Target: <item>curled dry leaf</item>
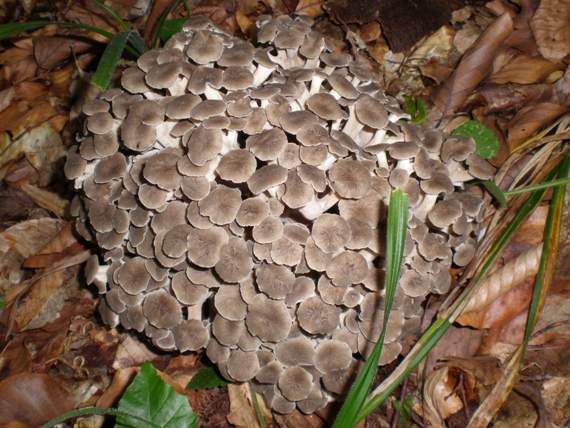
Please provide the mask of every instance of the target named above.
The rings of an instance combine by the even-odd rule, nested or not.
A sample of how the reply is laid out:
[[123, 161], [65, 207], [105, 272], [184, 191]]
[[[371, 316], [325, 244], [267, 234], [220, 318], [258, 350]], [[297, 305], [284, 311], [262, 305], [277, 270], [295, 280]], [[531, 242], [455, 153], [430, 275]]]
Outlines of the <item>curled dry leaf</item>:
[[537, 274], [542, 250], [542, 244], [538, 244], [516, 258], [510, 261], [504, 266], [496, 271], [482, 282], [461, 315], [457, 320], [461, 325], [463, 316], [473, 312], [479, 311], [493, 302], [526, 279]]
[[19, 223], [7, 229], [0, 234], [0, 251], [4, 252], [10, 248], [17, 252], [23, 256], [28, 257], [41, 249], [57, 235], [61, 229], [65, 227], [66, 221], [49, 218], [43, 218], [41, 219], [34, 219]]
[[507, 38], [513, 31], [513, 25], [511, 17], [508, 13], [504, 13], [494, 21], [475, 44], [468, 50], [457, 68], [450, 77], [439, 89], [434, 99], [434, 103], [442, 112], [444, 116], [450, 116], [463, 104], [469, 95], [482, 80], [487, 77], [492, 68], [492, 64], [499, 50]]
[[314, 18], [323, 14], [324, 12], [322, 6], [324, 2], [323, 0], [300, 0], [295, 11], [296, 14], [302, 14], [307, 15]]
[[424, 421], [430, 426], [441, 427], [446, 426], [444, 420], [457, 412], [463, 408], [462, 400], [453, 392], [456, 382], [449, 374], [449, 367], [445, 366], [429, 375], [425, 382], [423, 398]]
[[511, 150], [517, 147], [533, 135], [539, 130], [567, 111], [567, 107], [552, 103], [546, 102], [523, 108], [519, 110], [513, 119], [508, 123], [508, 142]]
[[539, 48], [539, 52], [547, 59], [554, 62], [561, 62], [570, 52], [570, 2], [563, 0], [542, 0], [530, 22], [530, 26]]
[[495, 63], [497, 70], [488, 80], [489, 83], [505, 84], [510, 83], [526, 84], [541, 83], [552, 73], [563, 68], [560, 64], [557, 64], [541, 57], [537, 57], [518, 51], [510, 49], [498, 57]]

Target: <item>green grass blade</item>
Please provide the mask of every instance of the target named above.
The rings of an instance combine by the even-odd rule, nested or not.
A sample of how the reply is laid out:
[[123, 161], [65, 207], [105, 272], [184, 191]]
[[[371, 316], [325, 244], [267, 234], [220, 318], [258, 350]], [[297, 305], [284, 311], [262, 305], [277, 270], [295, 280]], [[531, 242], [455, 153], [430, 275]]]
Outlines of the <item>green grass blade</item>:
[[[129, 37], [129, 42], [141, 56], [143, 54], [148, 50], [144, 42], [139, 34], [133, 31], [131, 31]], [[139, 56], [138, 54], [137, 57]]]
[[111, 9], [105, 5], [96, 0], [91, 0], [91, 1], [104, 10], [111, 16], [116, 20], [123, 29], [123, 30], [128, 31], [129, 29], [126, 23]]
[[[357, 421], [361, 421], [387, 399], [398, 386], [416, 367], [427, 355], [451, 326], [465, 305], [470, 294], [467, 294], [433, 323], [417, 342], [395, 371], [384, 381], [363, 406]], [[513, 234], [520, 226], [522, 222], [540, 203], [546, 190], [542, 189], [531, 194], [493, 245], [486, 256], [486, 260], [479, 273], [468, 287], [472, 290], [477, 283], [483, 276], [506, 245]], [[554, 178], [559, 169], [555, 168], [547, 174], [544, 180], [548, 181]]]
[[121, 31], [115, 35], [107, 46], [102, 56], [96, 71], [92, 79], [92, 84], [98, 86], [101, 90], [105, 90], [115, 69], [117, 63], [120, 58], [129, 38], [131, 31]]
[[570, 183], [570, 178], [566, 177], [567, 178], [561, 178], [556, 180], [544, 182], [539, 184], [503, 192], [504, 196], [511, 196], [524, 193], [538, 191], [536, 190], [549, 189], [547, 188], [562, 186]]
[[253, 389], [250, 382], [249, 388], [252, 399], [253, 404], [256, 414], [260, 428], [267, 428], [267, 426], [263, 417], [263, 415], [257, 398], [257, 394]]
[[151, 42], [150, 47], [153, 48], [157, 47], [157, 43], [161, 32], [165, 22], [169, 14], [174, 7], [178, 4], [178, 0], [172, 2], [170, 6], [166, 9], [157, 26]]
[[37, 22], [16, 23], [12, 23], [8, 24], [0, 25], [0, 40], [4, 39], [11, 36], [19, 33], [28, 31], [43, 27], [47, 25], [54, 24], [53, 22], [45, 21], [35, 21]]
[[377, 370], [392, 304], [398, 281], [403, 257], [407, 228], [408, 206], [408, 197], [400, 188], [391, 193], [388, 215], [386, 263], [386, 294], [384, 312], [384, 321], [381, 334], [369, 358], [352, 386], [347, 398], [332, 428], [352, 428], [356, 423], [365, 399], [369, 392]]

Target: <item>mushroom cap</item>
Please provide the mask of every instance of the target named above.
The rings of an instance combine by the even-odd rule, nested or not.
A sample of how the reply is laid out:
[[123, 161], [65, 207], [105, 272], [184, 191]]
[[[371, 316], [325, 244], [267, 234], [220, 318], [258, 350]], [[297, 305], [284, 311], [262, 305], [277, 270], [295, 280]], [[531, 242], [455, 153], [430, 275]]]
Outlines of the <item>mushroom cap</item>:
[[350, 241], [351, 235], [350, 225], [341, 216], [334, 214], [323, 214], [314, 221], [311, 233], [312, 238], [317, 247], [326, 253], [334, 253], [346, 245]]
[[222, 38], [217, 34], [211, 31], [197, 31], [194, 35], [185, 52], [186, 55], [198, 64], [205, 64], [216, 61], [222, 56], [224, 46]]
[[237, 283], [246, 279], [251, 272], [253, 264], [252, 260], [249, 254], [246, 242], [240, 238], [236, 237], [231, 237], [227, 243], [227, 244], [220, 248], [219, 258], [214, 267], [217, 274], [221, 277], [224, 282], [231, 283]]
[[331, 94], [325, 93], [318, 93], [318, 94], [311, 95], [307, 101], [307, 107], [321, 118], [325, 120], [337, 120], [347, 118], [347, 114], [341, 108], [336, 99]]
[[328, 174], [331, 181], [330, 185], [341, 197], [351, 199], [359, 199], [367, 195], [371, 188], [371, 176], [369, 171], [358, 161], [346, 159], [335, 162], [329, 170]]
[[231, 321], [237, 321], [245, 319], [247, 312], [247, 305], [242, 299], [239, 286], [235, 285], [222, 285], [216, 293], [214, 300], [214, 305], [218, 313], [223, 317]]
[[355, 112], [358, 119], [363, 123], [375, 129], [382, 129], [387, 126], [389, 122], [386, 107], [379, 101], [366, 94], [361, 94], [356, 103]]
[[140, 257], [136, 257], [127, 261], [118, 271], [117, 281], [123, 290], [127, 293], [135, 296], [145, 290], [150, 280], [150, 276], [145, 265], [145, 259]]
[[223, 225], [231, 223], [235, 219], [241, 205], [241, 196], [239, 190], [234, 189], [223, 186], [218, 186], [205, 197], [198, 202], [198, 206], [200, 210], [200, 214], [204, 216], [208, 216], [211, 222], [218, 225]]
[[433, 224], [435, 226], [442, 229], [454, 223], [461, 215], [463, 211], [460, 202], [454, 199], [450, 199], [437, 202], [433, 208], [428, 214], [428, 218]]
[[351, 363], [353, 359], [352, 356], [352, 352], [349, 346], [344, 342], [332, 339], [319, 343], [315, 350], [315, 366], [321, 373], [326, 374], [330, 372], [347, 368]]
[[298, 309], [297, 316], [301, 327], [310, 334], [331, 334], [337, 327], [340, 320], [339, 318], [341, 310], [339, 307], [327, 304], [318, 296], [313, 296], [302, 302], [301, 303]]
[[302, 400], [308, 397], [312, 389], [313, 383], [312, 385], [313, 378], [307, 371], [300, 367], [286, 367], [280, 375], [278, 385], [281, 392], [286, 399], [293, 401], [297, 401]]
[[262, 220], [260, 224], [254, 226], [252, 230], [252, 235], [255, 241], [261, 244], [268, 244], [273, 242], [280, 238], [283, 234], [284, 227], [282, 222], [277, 218], [271, 215]]
[[293, 288], [295, 281], [295, 276], [291, 270], [284, 266], [274, 265], [275, 264], [262, 263], [256, 271], [257, 286], [261, 292], [263, 292], [273, 299], [282, 299], [293, 290]]
[[366, 278], [368, 269], [366, 259], [359, 253], [351, 251], [344, 251], [333, 258], [326, 270], [327, 276], [332, 279], [333, 284], [340, 287], [344, 287], [352, 284], [356, 284], [362, 282]]
[[188, 151], [188, 157], [193, 164], [199, 166], [203, 166], [208, 161], [212, 159], [219, 154], [222, 147], [223, 141], [222, 131], [215, 129], [209, 129], [199, 125], [191, 134], [187, 143]]
[[144, 315], [152, 326], [163, 329], [169, 329], [174, 327], [182, 322], [182, 314], [180, 305], [175, 298], [170, 295], [165, 289], [160, 289], [147, 295], [142, 306]]
[[249, 136], [246, 141], [246, 148], [250, 150], [260, 161], [267, 161], [274, 160], [278, 158], [284, 150], [287, 143], [287, 135], [279, 128], [273, 128], [269, 130], [265, 130], [258, 134]]
[[262, 167], [254, 172], [247, 181], [249, 189], [254, 195], [257, 195], [272, 187], [276, 186], [283, 183], [287, 180], [287, 169], [277, 164], [270, 164]]
[[315, 359], [315, 351], [314, 346], [306, 336], [301, 336], [294, 338], [285, 340], [280, 342], [275, 346], [274, 351], [275, 356], [280, 363], [285, 367], [305, 365], [314, 365]]
[[207, 286], [192, 283], [188, 278], [185, 272], [184, 271], [178, 272], [172, 277], [171, 286], [173, 292], [177, 300], [183, 305], [194, 305], [205, 300], [209, 293]]
[[221, 249], [228, 243], [229, 239], [225, 231], [219, 227], [214, 226], [208, 229], [194, 229], [188, 236], [188, 259], [199, 266], [207, 268], [214, 267], [220, 258]]
[[220, 344], [227, 346], [231, 346], [236, 344], [239, 338], [245, 332], [245, 325], [243, 320], [235, 320], [237, 321], [228, 320], [220, 315], [216, 315], [212, 323], [212, 335], [218, 340]]
[[172, 333], [174, 337], [176, 348], [179, 352], [192, 351], [196, 351], [207, 346], [210, 338], [210, 336], [207, 328], [205, 328], [201, 321], [191, 319], [183, 321], [172, 329]]
[[227, 363], [227, 369], [228, 373], [235, 381], [244, 382], [251, 380], [260, 368], [258, 358], [256, 352], [244, 352], [240, 350], [235, 350], [232, 354]]
[[287, 308], [284, 302], [280, 300], [273, 300], [262, 294], [257, 294], [251, 301], [248, 307], [248, 313], [246, 317], [246, 324], [250, 333], [258, 337], [265, 342], [278, 342], [286, 338], [291, 328], [291, 317]]

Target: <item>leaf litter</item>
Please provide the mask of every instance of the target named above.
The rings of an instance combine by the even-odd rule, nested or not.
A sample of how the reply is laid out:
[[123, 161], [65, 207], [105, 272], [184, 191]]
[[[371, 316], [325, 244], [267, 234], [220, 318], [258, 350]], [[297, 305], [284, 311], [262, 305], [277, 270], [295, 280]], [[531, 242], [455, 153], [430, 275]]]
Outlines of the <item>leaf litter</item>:
[[[78, 263], [85, 249], [66, 220], [70, 197], [60, 171], [65, 148], [73, 142], [77, 89], [93, 69], [104, 38], [93, 33], [50, 27], [4, 41], [0, 57], [0, 171], [4, 191], [28, 195], [2, 213], [0, 239], [1, 262], [0, 291], [8, 304], [0, 313], [0, 409], [10, 405], [10, 413], [1, 412], [3, 424], [13, 421], [38, 425], [63, 412], [85, 405], [111, 406], [117, 402], [144, 361], [149, 360], [190, 403], [206, 426], [245, 425], [257, 423], [248, 390], [236, 385], [203, 391], [184, 391], [184, 387], [199, 367], [198, 355], [163, 355], [134, 337], [104, 326], [96, 314], [97, 294], [84, 286]], [[321, 0], [238, 2], [212, 1], [195, 5], [192, 16], [205, 16], [242, 37], [255, 37], [257, 16], [263, 13], [304, 13], [316, 18], [319, 26], [330, 31], [336, 46], [383, 73], [386, 91], [402, 100], [405, 93], [423, 100], [430, 120], [453, 123], [452, 130], [469, 116], [491, 128], [501, 147], [492, 161], [497, 168], [507, 165], [517, 173], [501, 172], [506, 184], [520, 171], [530, 174], [546, 165], [549, 157], [558, 154], [566, 137], [556, 140], [541, 162], [525, 168], [542, 142], [521, 153], [519, 148], [569, 110], [570, 79], [567, 67], [569, 29], [567, 2], [553, 0], [509, 2], [496, 0], [484, 6], [476, 4], [452, 11], [451, 20], [402, 52], [393, 51], [378, 18], [353, 13], [351, 23], [329, 12], [344, 10], [341, 0]], [[425, 384], [423, 396], [412, 379], [406, 385], [416, 398], [412, 409], [427, 422], [462, 426], [504, 371], [501, 364], [523, 337], [526, 309], [532, 293], [533, 281], [515, 270], [510, 279], [499, 282], [500, 291], [472, 313], [475, 330], [455, 326], [444, 336], [422, 374]], [[520, 382], [533, 378], [538, 399], [513, 395], [513, 404], [530, 403], [534, 422], [545, 417], [553, 424], [564, 425], [570, 416], [566, 386], [570, 379], [567, 363], [570, 310], [568, 304], [570, 204], [566, 198], [561, 247], [553, 285], [525, 358]], [[547, 215], [540, 208], [507, 250], [494, 275], [507, 271], [509, 264], [523, 260], [521, 254], [541, 243], [536, 241]], [[67, 10], [51, 4], [53, 16], [117, 32], [121, 28], [90, 4], [73, 3]], [[141, 30], [146, 23], [145, 40], [150, 40], [151, 31], [169, 2], [155, 2], [144, 17], [128, 2], [110, 2], [111, 8]], [[264, 416], [268, 426], [327, 426], [335, 412], [328, 409], [316, 415]], [[497, 418], [508, 426], [520, 426], [524, 417], [508, 411], [512, 403], [507, 401]], [[388, 422], [395, 412], [389, 404], [378, 409], [373, 416]], [[8, 401], [14, 388], [35, 392], [20, 400]], [[443, 303], [435, 299], [425, 308], [427, 324], [432, 313]], [[182, 2], [171, 10], [171, 19], [187, 16]], [[563, 136], [568, 124], [564, 122], [550, 132]], [[535, 260], [524, 262], [531, 278]], [[488, 227], [500, 227], [501, 220], [493, 220]], [[489, 206], [489, 218], [499, 207]], [[53, 396], [51, 408], [44, 399]], [[505, 162], [514, 155], [519, 162]], [[102, 419], [92, 418], [98, 427]]]

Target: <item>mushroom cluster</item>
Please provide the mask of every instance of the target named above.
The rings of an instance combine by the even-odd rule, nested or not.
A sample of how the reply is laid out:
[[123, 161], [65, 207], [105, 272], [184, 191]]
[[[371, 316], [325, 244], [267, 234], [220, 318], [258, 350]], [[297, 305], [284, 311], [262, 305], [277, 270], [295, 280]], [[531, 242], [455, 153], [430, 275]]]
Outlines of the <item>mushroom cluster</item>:
[[99, 309], [106, 324], [143, 332], [161, 350], [196, 351], [202, 348], [229, 381], [252, 381], [275, 411], [286, 414], [296, 408], [309, 414], [348, 389], [362, 361], [367, 358], [382, 328], [385, 243], [385, 217], [391, 190], [401, 187], [410, 197], [409, 226], [404, 263], [380, 362], [386, 365], [401, 353], [401, 340], [419, 327], [423, 302], [429, 293], [446, 293], [450, 286], [449, 266], [464, 266], [473, 256], [481, 199], [458, 191], [467, 180], [491, 178], [492, 168], [477, 154], [472, 138], [448, 135], [425, 124], [419, 126], [400, 120], [406, 117], [395, 98], [385, 95], [379, 83], [380, 76], [348, 55], [335, 51], [331, 42], [311, 28], [312, 20], [304, 16], [261, 17], [256, 45], [240, 40], [205, 18], [192, 19], [160, 49], [149, 50], [122, 74], [121, 87], [107, 90], [85, 105], [84, 133], [68, 153], [65, 172], [80, 192], [71, 205], [79, 233], [103, 250], [87, 262], [86, 275], [103, 296]]

